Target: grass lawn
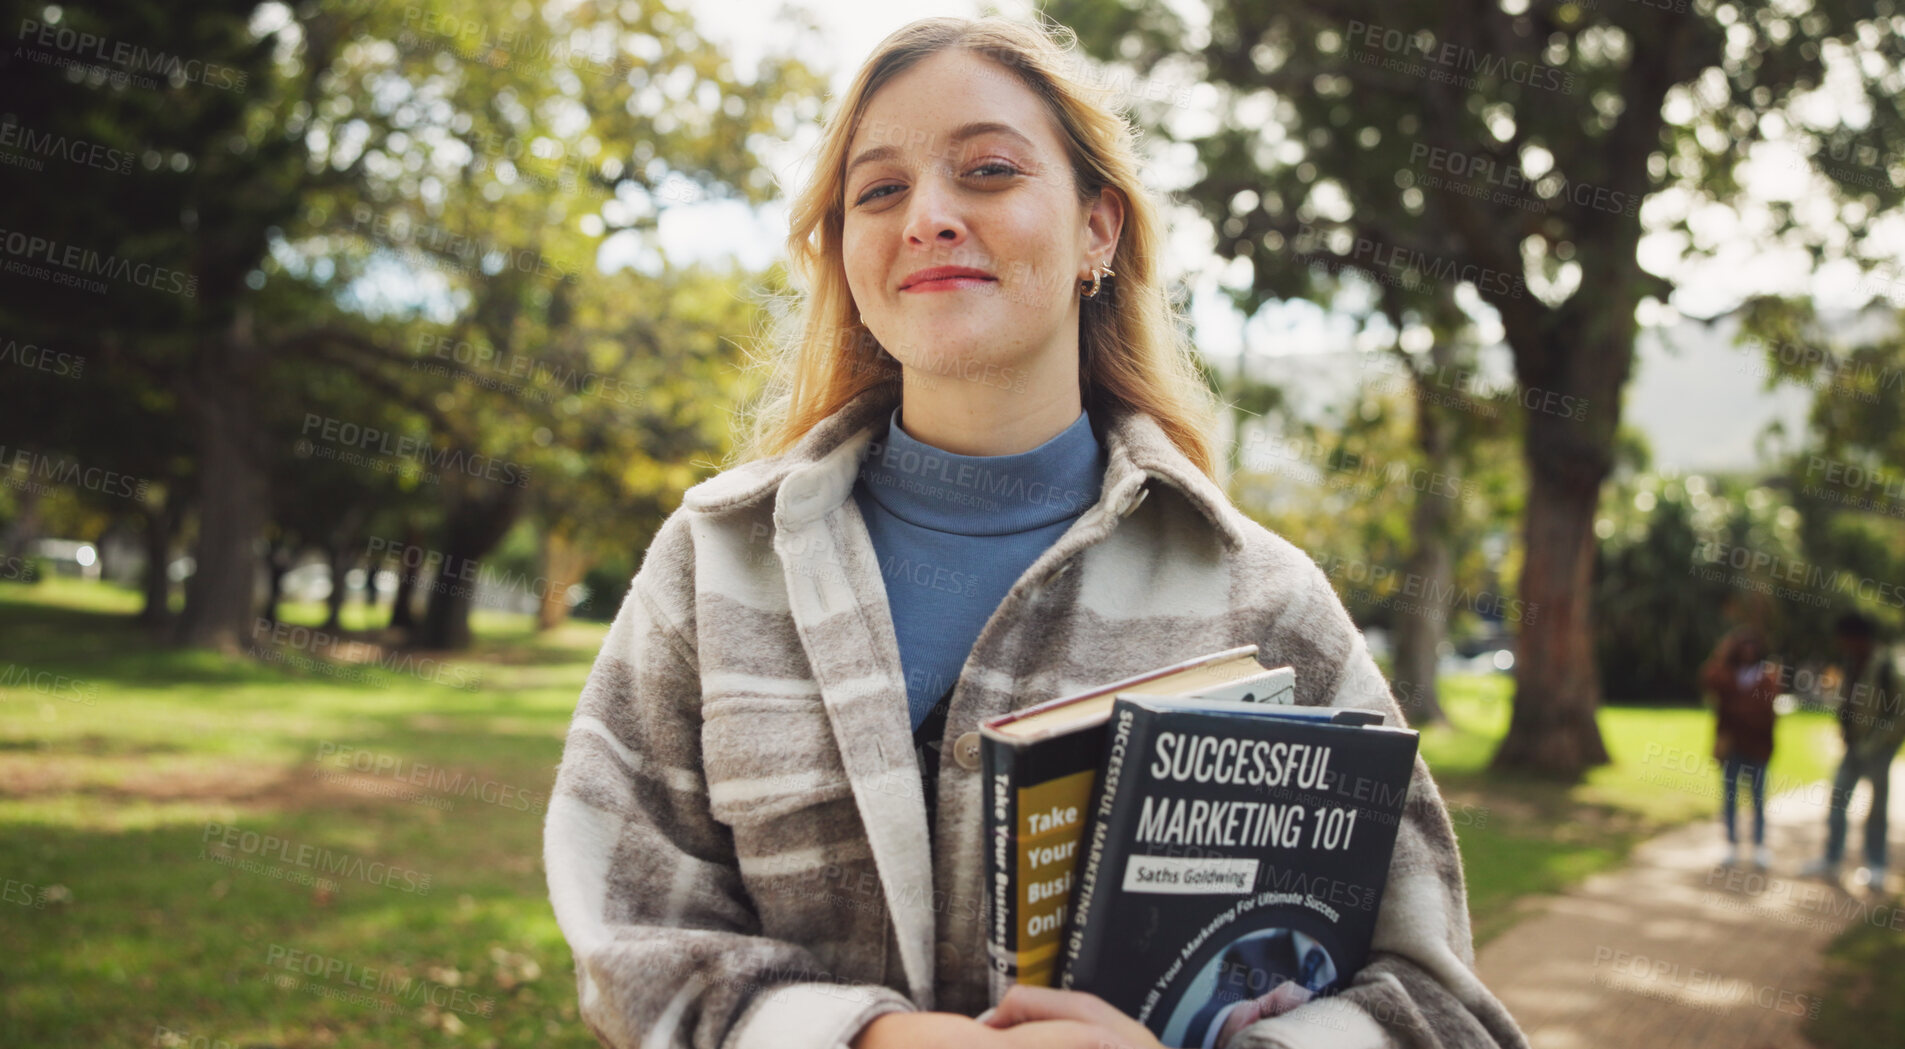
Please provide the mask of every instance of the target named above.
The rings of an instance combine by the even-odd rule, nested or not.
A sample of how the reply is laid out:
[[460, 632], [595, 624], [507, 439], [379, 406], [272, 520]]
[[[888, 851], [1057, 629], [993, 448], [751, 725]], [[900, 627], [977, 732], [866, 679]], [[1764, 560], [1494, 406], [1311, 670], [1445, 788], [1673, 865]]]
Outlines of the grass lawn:
[[[140, 602], [132, 592], [55, 578], [38, 585], [0, 584], [0, 717], [0, 920], [7, 949], [0, 957], [0, 1045], [267, 1045], [286, 1048], [450, 1045], [588, 1047], [596, 1043], [577, 1020], [571, 957], [550, 913], [540, 858], [540, 823], [570, 714], [606, 627], [580, 623], [537, 636], [525, 617], [478, 614], [474, 651], [388, 670], [322, 662], [238, 660], [153, 646], [126, 617]], [[1617, 863], [1636, 840], [1674, 821], [1706, 817], [1715, 810], [1704, 754], [1710, 731], [1704, 711], [1608, 709], [1601, 721], [1616, 762], [1574, 788], [1488, 776], [1485, 761], [1507, 723], [1508, 681], [1483, 677], [1449, 680], [1443, 698], [1453, 723], [1425, 732], [1422, 745], [1457, 821], [1478, 937], [1511, 923], [1516, 901]], [[1774, 774], [1804, 781], [1825, 774], [1832, 726], [1818, 715], [1783, 718]], [[320, 623], [321, 608], [288, 608], [287, 622]]]
[[1873, 906], [1867, 913], [1873, 917], [1852, 924], [1838, 937], [1828, 952], [1826, 973], [1819, 983], [1823, 999], [1818, 1016], [1807, 1023], [1806, 1036], [1821, 1049], [1860, 1049], [1885, 1043], [1872, 1041], [1876, 1032], [1892, 1031], [1894, 1040], [1905, 1036], [1905, 940], [1898, 917], [1905, 902], [1895, 897]]
[[287, 666], [155, 648], [125, 619], [100, 615], [137, 609], [137, 595], [55, 579], [36, 587], [0, 583], [0, 667], [16, 684], [0, 687], [0, 913], [7, 949], [0, 957], [0, 1045], [595, 1046], [577, 1017], [570, 955], [550, 913], [540, 861], [540, 823], [568, 719], [605, 627], [581, 623], [535, 639], [521, 617], [478, 617], [479, 646], [447, 666], [417, 661], [406, 674], [371, 669], [363, 680]]

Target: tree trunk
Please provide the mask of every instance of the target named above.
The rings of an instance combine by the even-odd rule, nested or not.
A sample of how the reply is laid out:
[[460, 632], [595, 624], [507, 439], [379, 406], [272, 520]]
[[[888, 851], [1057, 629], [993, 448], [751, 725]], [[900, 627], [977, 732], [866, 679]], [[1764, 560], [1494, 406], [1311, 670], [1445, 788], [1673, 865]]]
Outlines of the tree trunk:
[[1632, 270], [1637, 231], [1623, 226], [1608, 233], [1611, 243], [1581, 251], [1583, 290], [1536, 325], [1509, 324], [1525, 420], [1523, 452], [1529, 480], [1519, 601], [1504, 610], [1519, 626], [1515, 658], [1516, 687], [1511, 725], [1491, 762], [1491, 768], [1518, 770], [1570, 781], [1610, 759], [1595, 720], [1601, 689], [1594, 651], [1592, 590], [1596, 543], [1594, 524], [1602, 484], [1612, 470], [1622, 391], [1632, 370], [1640, 283]]
[[171, 623], [169, 564], [173, 539], [182, 520], [183, 497], [169, 484], [164, 507], [156, 510], [146, 507], [140, 508], [145, 527], [142, 536], [146, 562], [142, 582], [145, 603], [136, 621], [150, 629], [163, 632]]
[[178, 625], [179, 643], [237, 653], [252, 627], [258, 542], [269, 517], [268, 476], [250, 454], [259, 434], [253, 418], [254, 393], [247, 388], [232, 346], [236, 335], [199, 359], [195, 384], [199, 489], [196, 503], [199, 513], [198, 537], [194, 552], [195, 571], [186, 584], [187, 603]]
[[537, 618], [537, 630], [547, 630], [560, 625], [568, 619], [570, 611], [566, 596], [569, 588], [580, 581], [589, 568], [588, 559], [574, 542], [570, 528], [558, 526], [545, 530], [543, 548], [543, 582], [547, 584], [540, 597]]
[[[7, 528], [4, 540], [4, 549], [0, 551], [6, 559], [6, 565], [19, 565], [24, 563], [28, 555], [27, 547], [39, 536], [39, 509], [41, 498], [41, 489], [39, 485], [27, 485], [21, 489], [17, 499], [17, 514]], [[22, 581], [33, 581], [25, 579], [22, 575]]]
[[[387, 624], [388, 628], [410, 631], [415, 629], [416, 623], [413, 607], [419, 569], [406, 564], [400, 559], [398, 566], [398, 584], [394, 594], [390, 618]], [[374, 565], [372, 571], [377, 571]]]
[[[327, 599], [327, 614], [323, 629], [334, 633], [341, 630], [341, 610], [348, 597], [347, 575], [356, 560], [353, 554], [358, 533], [369, 515], [368, 506], [357, 504], [348, 509], [331, 532], [327, 550], [327, 557], [331, 586]], [[369, 568], [374, 575], [375, 565]]]
[[[1594, 426], [1549, 413], [1529, 412], [1524, 450], [1530, 485], [1524, 523], [1525, 554], [1520, 583], [1520, 603], [1507, 609], [1520, 623], [1515, 659], [1516, 690], [1511, 727], [1491, 762], [1493, 768], [1522, 770], [1573, 780], [1588, 768], [1610, 760], [1596, 722], [1600, 688], [1593, 648], [1592, 591], [1595, 545], [1593, 526], [1602, 482], [1611, 460], [1612, 419], [1599, 419]], [[1587, 357], [1592, 345], [1578, 348], [1578, 357]]]
[[[1436, 677], [1441, 645], [1444, 639], [1453, 581], [1452, 534], [1458, 496], [1417, 490], [1411, 512], [1413, 547], [1405, 566], [1408, 579], [1418, 582], [1423, 597], [1419, 610], [1402, 615], [1397, 622], [1396, 653], [1391, 685], [1396, 700], [1413, 724], [1431, 724], [1447, 720], [1439, 702]], [[1412, 383], [1417, 441], [1425, 461], [1425, 468], [1439, 476], [1453, 476], [1450, 428], [1426, 378], [1417, 372]], [[1430, 349], [1431, 374], [1443, 374], [1454, 362], [1454, 342], [1440, 337]]]
[[423, 625], [417, 636], [417, 647], [439, 650], [467, 650], [471, 642], [469, 619], [477, 572], [473, 566], [500, 542], [519, 514], [523, 489], [512, 485], [487, 485], [492, 491], [452, 495], [444, 526], [443, 557], [437, 578], [442, 584], [431, 588]]
[[334, 545], [327, 551], [331, 588], [326, 600], [328, 612], [322, 629], [334, 633], [341, 631], [341, 611], [348, 595], [346, 577], [351, 567], [351, 555], [344, 546]]
[[1401, 616], [1397, 625], [1396, 652], [1392, 688], [1398, 703], [1413, 724], [1433, 724], [1447, 720], [1440, 705], [1436, 679], [1441, 646], [1446, 635], [1447, 599], [1453, 588], [1453, 563], [1446, 529], [1453, 512], [1447, 497], [1419, 493], [1411, 515], [1416, 544], [1404, 568], [1411, 579], [1420, 580], [1422, 594], [1443, 596], [1440, 600], [1422, 602], [1421, 611]]
[[268, 589], [263, 611], [263, 618], [268, 626], [275, 628], [280, 621], [278, 611], [282, 596], [284, 576], [291, 566], [294, 555], [288, 552], [288, 548], [271, 543], [264, 556], [264, 566], [268, 585]]

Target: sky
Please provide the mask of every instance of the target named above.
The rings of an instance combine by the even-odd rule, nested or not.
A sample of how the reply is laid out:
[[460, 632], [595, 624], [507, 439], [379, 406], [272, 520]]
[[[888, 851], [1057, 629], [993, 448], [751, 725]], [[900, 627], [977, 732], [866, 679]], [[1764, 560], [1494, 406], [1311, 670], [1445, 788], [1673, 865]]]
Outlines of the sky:
[[[1848, 267], [1814, 272], [1804, 251], [1779, 249], [1754, 233], [1766, 210], [1757, 204], [1738, 210], [1699, 206], [1675, 193], [1661, 193], [1647, 201], [1642, 220], [1691, 212], [1699, 236], [1721, 246], [1717, 259], [1692, 268], [1676, 263], [1684, 246], [1671, 234], [1645, 237], [1637, 260], [1652, 271], [1673, 277], [1679, 287], [1669, 304], [1644, 304], [1639, 320], [1658, 335], [1687, 317], [1705, 317], [1724, 311], [1752, 292], [1811, 292], [1822, 310], [1855, 309], [1873, 286]], [[799, 42], [794, 53], [830, 75], [834, 94], [843, 93], [856, 68], [888, 33], [920, 17], [978, 15], [980, 4], [966, 0], [816, 0], [805, 6], [822, 31], [810, 36], [789, 33], [778, 16], [783, 0], [690, 0], [700, 33], [724, 47], [738, 70], [751, 70], [768, 47], [782, 48], [790, 37]], [[1273, 306], [1248, 319], [1233, 309], [1220, 293], [1227, 265], [1210, 254], [1211, 229], [1202, 218], [1184, 210], [1174, 213], [1166, 271], [1185, 275], [1193, 288], [1190, 311], [1200, 349], [1220, 368], [1233, 368], [1241, 346], [1282, 372], [1275, 360], [1376, 349], [1368, 332], [1359, 339], [1349, 317], [1303, 301]], [[659, 243], [672, 264], [733, 256], [750, 267], [763, 268], [778, 258], [786, 235], [786, 211], [778, 202], [756, 210], [738, 202], [698, 202], [667, 205], [660, 218]], [[1814, 189], [1813, 178], [1784, 147], [1768, 146], [1749, 156], [1742, 182], [1761, 199], [1804, 202]], [[1711, 439], [1682, 439], [1662, 433], [1669, 447], [1656, 447], [1657, 464], [1698, 468], [1714, 463], [1747, 464], [1756, 457], [1749, 440], [1733, 440], [1718, 452]], [[805, 178], [804, 153], [819, 129], [812, 128], [808, 140], [791, 142], [783, 155], [769, 158], [783, 186], [799, 186]], [[605, 247], [602, 264], [657, 268], [661, 260], [630, 242]], [[1652, 386], [1653, 393], [1631, 399], [1643, 405], [1661, 402], [1661, 382], [1686, 378], [1670, 364], [1650, 378], [1645, 352], [1636, 383]], [[1748, 419], [1791, 418], [1787, 400], [1754, 397], [1749, 389]], [[1161, 158], [1149, 169], [1166, 188], [1189, 184], [1190, 167]], [[1169, 0], [1194, 27], [1202, 24], [1201, 6], [1191, 0]], [[1905, 220], [1877, 232], [1887, 242], [1905, 245]], [[1485, 345], [1501, 337], [1485, 306], [1480, 334]], [[1008, 16], [1023, 16], [1030, 4], [1000, 0], [997, 6]], [[1658, 418], [1652, 427], [1678, 433], [1686, 421]], [[1228, 263], [1232, 280], [1248, 279], [1247, 263]], [[1505, 349], [1496, 347], [1497, 367], [1505, 363]], [[1646, 429], [1650, 421], [1643, 413], [1633, 420]], [[1738, 400], [1732, 407], [1735, 424], [1742, 413]]]

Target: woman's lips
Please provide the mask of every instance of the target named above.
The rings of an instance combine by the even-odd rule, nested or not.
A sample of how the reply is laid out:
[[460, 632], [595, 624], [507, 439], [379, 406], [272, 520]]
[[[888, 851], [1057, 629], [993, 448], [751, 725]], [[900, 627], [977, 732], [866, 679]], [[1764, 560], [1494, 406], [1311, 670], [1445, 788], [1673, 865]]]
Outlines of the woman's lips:
[[909, 292], [946, 291], [969, 287], [997, 283], [992, 279], [962, 275], [951, 277], [922, 281], [911, 285], [902, 290]]

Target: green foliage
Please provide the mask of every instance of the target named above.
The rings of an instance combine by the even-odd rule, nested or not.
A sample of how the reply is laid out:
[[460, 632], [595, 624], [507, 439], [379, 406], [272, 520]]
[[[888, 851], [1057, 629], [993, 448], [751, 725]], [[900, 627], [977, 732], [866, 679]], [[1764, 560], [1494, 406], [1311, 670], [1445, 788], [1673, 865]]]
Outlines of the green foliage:
[[1417, 410], [1406, 381], [1400, 389], [1388, 384], [1367, 384], [1340, 421], [1302, 422], [1279, 410], [1245, 427], [1239, 437], [1239, 465], [1231, 480], [1230, 496], [1241, 509], [1318, 560], [1360, 626], [1394, 629], [1413, 612], [1422, 594], [1407, 580], [1405, 565], [1418, 538], [1411, 531], [1411, 511], [1420, 499], [1447, 499], [1453, 511], [1449, 541], [1453, 552], [1455, 597], [1447, 614], [1453, 641], [1496, 631], [1474, 609], [1491, 607], [1494, 596], [1512, 593], [1518, 550], [1515, 523], [1520, 514], [1522, 468], [1510, 435], [1478, 426], [1439, 470], [1426, 461], [1416, 439]]
[[[596, 261], [612, 238], [653, 258], [660, 216], [674, 206], [725, 198], [761, 204], [778, 192], [762, 155], [818, 115], [825, 79], [778, 52], [742, 71], [698, 33], [691, 16], [660, 0], [532, 6], [497, 0], [376, 5], [357, 0], [322, 0], [283, 7], [238, 0], [177, 17], [154, 3], [101, 9], [10, 4], [12, 26], [44, 24], [182, 56], [231, 73], [232, 83], [97, 83], [30, 60], [0, 63], [0, 94], [26, 133], [100, 144], [130, 168], [0, 166], [1, 224], [176, 273], [187, 294], [115, 286], [107, 296], [29, 280], [0, 281], [0, 322], [9, 336], [86, 360], [86, 380], [23, 370], [0, 386], [0, 442], [149, 479], [145, 500], [97, 500], [82, 492], [48, 500], [43, 526], [91, 539], [120, 517], [184, 516], [184, 497], [269, 490], [256, 522], [275, 550], [361, 558], [370, 538], [389, 538], [460, 558], [479, 558], [522, 516], [548, 541], [541, 569], [573, 581], [607, 550], [642, 547], [678, 495], [729, 452], [728, 410], [740, 390], [732, 337], [756, 327], [746, 271], [650, 265], [603, 274]], [[525, 499], [485, 471], [428, 468], [424, 456], [375, 450], [348, 464], [354, 448], [309, 438], [312, 421], [377, 433], [455, 463], [498, 463], [507, 478], [530, 478]], [[207, 577], [248, 575], [253, 562], [241, 540], [196, 553]], [[235, 449], [243, 475], [197, 476], [211, 441]], [[455, 641], [455, 601], [426, 623], [438, 644]], [[236, 522], [218, 497], [203, 508]]]

